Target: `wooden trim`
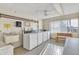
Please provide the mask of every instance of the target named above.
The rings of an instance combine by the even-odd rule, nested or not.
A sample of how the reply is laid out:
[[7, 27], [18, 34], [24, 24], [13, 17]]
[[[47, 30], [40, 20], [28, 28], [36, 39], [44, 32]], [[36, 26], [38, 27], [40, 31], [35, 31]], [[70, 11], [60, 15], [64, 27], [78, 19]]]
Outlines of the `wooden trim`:
[[13, 15], [2, 14], [1, 12], [0, 17], [1, 17], [13, 19], [18, 20], [28, 21], [33, 22], [39, 22], [34, 20], [33, 20], [20, 17], [12, 16]]

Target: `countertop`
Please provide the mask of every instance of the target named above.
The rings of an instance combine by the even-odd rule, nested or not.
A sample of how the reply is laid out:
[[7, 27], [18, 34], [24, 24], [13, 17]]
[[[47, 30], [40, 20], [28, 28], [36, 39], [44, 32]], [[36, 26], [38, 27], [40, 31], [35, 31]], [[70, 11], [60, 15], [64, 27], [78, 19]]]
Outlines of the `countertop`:
[[31, 33], [35, 33], [44, 32], [48, 32], [46, 31], [37, 31], [39, 32], [35, 31], [29, 31], [31, 32], [27, 31], [25, 32], [24, 33], [24, 34]]

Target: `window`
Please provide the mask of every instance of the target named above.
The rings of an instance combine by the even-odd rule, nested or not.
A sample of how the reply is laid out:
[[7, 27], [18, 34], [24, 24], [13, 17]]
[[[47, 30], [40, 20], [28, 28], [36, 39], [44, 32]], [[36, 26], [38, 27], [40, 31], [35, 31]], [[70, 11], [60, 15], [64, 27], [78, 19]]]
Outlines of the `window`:
[[78, 30], [78, 19], [76, 17], [75, 19], [63, 20], [58, 21], [54, 21], [50, 23], [51, 25], [51, 29], [50, 27], [52, 33], [53, 32], [77, 32]]
[[71, 19], [71, 26], [76, 27], [78, 27], [78, 19]]
[[50, 27], [51, 31], [52, 32], [61, 32], [61, 28], [60, 24], [61, 26], [61, 21], [53, 21], [55, 22], [51, 22], [51, 29]]
[[78, 28], [78, 19], [71, 19], [71, 32], [77, 32]]

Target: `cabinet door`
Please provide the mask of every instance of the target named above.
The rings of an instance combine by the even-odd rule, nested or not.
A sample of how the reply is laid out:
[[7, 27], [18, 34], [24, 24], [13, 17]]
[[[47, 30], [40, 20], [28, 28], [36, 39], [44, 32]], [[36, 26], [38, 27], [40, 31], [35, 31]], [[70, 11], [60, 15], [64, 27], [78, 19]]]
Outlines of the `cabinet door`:
[[48, 41], [50, 38], [50, 32], [48, 32]]
[[47, 32], [43, 32], [43, 41], [46, 41], [48, 39], [47, 34]]
[[43, 36], [42, 37], [42, 32], [38, 33], [38, 44], [39, 46], [42, 42]]
[[30, 49], [32, 49], [37, 46], [37, 33], [34, 33], [30, 34]]
[[29, 34], [24, 34], [23, 37], [23, 47], [29, 50], [29, 42], [30, 44], [29, 39]]

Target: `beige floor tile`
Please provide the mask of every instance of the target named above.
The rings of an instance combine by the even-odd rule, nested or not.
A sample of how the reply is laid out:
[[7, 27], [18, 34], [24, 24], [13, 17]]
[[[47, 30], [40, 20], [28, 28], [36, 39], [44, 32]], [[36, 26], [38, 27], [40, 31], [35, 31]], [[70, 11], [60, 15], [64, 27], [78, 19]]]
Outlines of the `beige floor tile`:
[[14, 55], [22, 55], [28, 52], [30, 52], [22, 47], [18, 47], [14, 49]]

